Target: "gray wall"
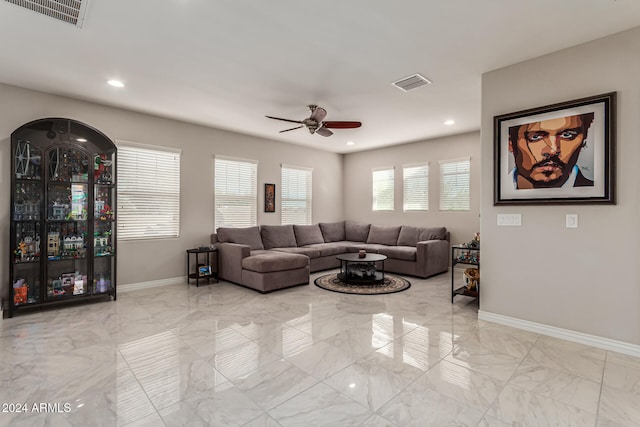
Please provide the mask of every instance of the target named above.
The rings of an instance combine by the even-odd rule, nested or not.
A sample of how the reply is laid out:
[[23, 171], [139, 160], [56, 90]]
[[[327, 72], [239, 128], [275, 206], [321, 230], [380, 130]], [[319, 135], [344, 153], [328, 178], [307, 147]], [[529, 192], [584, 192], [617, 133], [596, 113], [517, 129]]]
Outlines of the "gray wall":
[[[455, 244], [470, 241], [479, 229], [480, 193], [480, 132], [473, 132], [453, 136], [367, 151], [347, 154], [344, 161], [345, 217], [350, 220], [386, 225], [403, 224], [419, 226], [445, 226], [451, 233], [451, 242]], [[470, 212], [455, 212], [439, 211], [440, 182], [439, 177], [439, 160], [457, 159], [470, 156], [471, 174]], [[429, 210], [425, 212], [403, 212], [402, 165], [429, 161]], [[394, 196], [395, 208], [393, 212], [372, 212], [372, 168], [395, 166], [395, 191]]]
[[118, 242], [118, 285], [178, 277], [185, 274], [186, 257], [185, 250], [201, 243], [208, 243], [210, 234], [214, 231], [213, 170], [214, 154], [258, 160], [258, 183], [259, 189], [258, 224], [280, 224], [280, 205], [274, 213], [263, 213], [263, 183], [275, 183], [280, 190], [280, 163], [313, 167], [313, 222], [343, 220], [343, 164], [341, 155], [176, 121], [0, 84], [0, 207], [0, 277], [0, 296], [8, 297], [9, 222], [10, 184], [10, 135], [15, 129], [32, 120], [48, 117], [64, 117], [78, 120], [98, 129], [114, 140], [123, 140], [182, 149], [181, 174], [181, 216], [180, 237], [176, 239]]
[[[482, 293], [480, 307], [483, 311], [640, 345], [640, 282], [638, 273], [640, 216], [638, 163], [640, 159], [640, 79], [640, 27], [632, 30], [485, 74], [482, 79], [482, 206]], [[617, 205], [590, 205], [495, 207], [492, 202], [493, 168], [493, 116], [501, 114], [604, 93], [618, 91], [617, 117]], [[522, 227], [497, 227], [497, 213], [522, 213]], [[565, 214], [579, 214], [579, 229], [565, 229]]]

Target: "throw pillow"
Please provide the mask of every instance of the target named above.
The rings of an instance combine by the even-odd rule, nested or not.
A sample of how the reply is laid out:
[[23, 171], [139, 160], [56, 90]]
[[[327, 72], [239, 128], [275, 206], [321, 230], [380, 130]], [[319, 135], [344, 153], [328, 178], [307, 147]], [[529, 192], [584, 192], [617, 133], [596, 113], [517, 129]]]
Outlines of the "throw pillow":
[[369, 233], [370, 224], [366, 224], [358, 223], [351, 221], [345, 221], [345, 236], [347, 241], [365, 242], [367, 241], [367, 237]]
[[379, 244], [390, 245], [394, 246], [397, 244], [401, 226], [385, 226], [371, 225], [370, 230], [368, 236], [367, 243], [374, 244]]
[[320, 223], [319, 225], [325, 242], [331, 242], [342, 241], [346, 240], [345, 231], [345, 224], [344, 220], [339, 222], [331, 223]]
[[279, 226], [271, 225], [262, 225], [260, 228], [264, 249], [291, 247], [297, 247], [296, 242], [293, 225], [283, 225]]
[[319, 225], [315, 224], [313, 225], [294, 225], [294, 232], [296, 241], [298, 246], [302, 246], [321, 243], [324, 243], [324, 239]]

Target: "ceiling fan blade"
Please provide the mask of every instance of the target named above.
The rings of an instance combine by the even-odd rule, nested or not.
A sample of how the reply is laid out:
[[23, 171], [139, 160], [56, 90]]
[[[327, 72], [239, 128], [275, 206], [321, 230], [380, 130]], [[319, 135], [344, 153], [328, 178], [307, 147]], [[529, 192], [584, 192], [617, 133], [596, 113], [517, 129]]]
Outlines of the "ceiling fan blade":
[[361, 122], [353, 121], [326, 121], [322, 123], [322, 126], [326, 128], [345, 129], [357, 128], [361, 127], [362, 123]]
[[329, 137], [329, 136], [333, 135], [333, 132], [330, 130], [324, 127], [321, 127], [317, 129], [315, 133], [325, 137]]
[[278, 132], [281, 133], [286, 132], [304, 127], [303, 125], [296, 127], [280, 131]]
[[288, 122], [294, 123], [298, 123], [302, 124], [303, 123], [302, 121], [294, 120], [287, 119], [270, 116], [264, 116], [271, 119], [273, 119]]
[[320, 107], [316, 107], [313, 111], [310, 117], [310, 119], [314, 120], [318, 123], [319, 123], [325, 118], [327, 114], [326, 110]]

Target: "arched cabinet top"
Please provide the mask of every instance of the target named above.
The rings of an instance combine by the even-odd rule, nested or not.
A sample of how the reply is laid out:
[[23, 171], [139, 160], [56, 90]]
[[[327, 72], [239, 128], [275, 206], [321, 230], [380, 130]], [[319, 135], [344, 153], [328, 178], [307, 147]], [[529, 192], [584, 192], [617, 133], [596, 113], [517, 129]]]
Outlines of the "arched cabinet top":
[[90, 153], [113, 153], [117, 150], [114, 142], [102, 132], [84, 123], [72, 119], [60, 118], [45, 118], [32, 121], [21, 126], [12, 133], [12, 137], [27, 142], [32, 145], [43, 149], [55, 145], [65, 145], [70, 144], [78, 147]]

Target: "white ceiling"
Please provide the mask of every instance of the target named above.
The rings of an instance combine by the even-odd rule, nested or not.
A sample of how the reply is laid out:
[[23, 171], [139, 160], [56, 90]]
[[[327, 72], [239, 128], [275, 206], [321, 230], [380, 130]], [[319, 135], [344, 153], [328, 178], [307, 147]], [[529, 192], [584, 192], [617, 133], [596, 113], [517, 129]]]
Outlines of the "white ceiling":
[[[475, 130], [480, 128], [480, 77], [482, 73], [640, 25], [640, 0], [409, 0], [399, 1], [363, 0], [271, 0], [90, 0], [82, 28], [57, 21], [0, 0], [0, 82], [277, 140], [342, 153], [426, 139]], [[336, 130], [330, 138], [310, 134], [304, 129], [278, 134], [291, 124], [268, 119], [266, 115], [302, 120], [310, 115], [305, 105], [315, 103], [329, 111], [326, 120], [355, 120], [364, 122], [360, 129]], [[392, 86], [391, 82], [418, 72], [434, 83], [406, 93]], [[127, 87], [117, 90], [104, 82], [109, 79], [122, 79]], [[457, 121], [452, 127], [442, 124], [447, 118]]]

